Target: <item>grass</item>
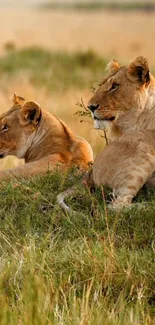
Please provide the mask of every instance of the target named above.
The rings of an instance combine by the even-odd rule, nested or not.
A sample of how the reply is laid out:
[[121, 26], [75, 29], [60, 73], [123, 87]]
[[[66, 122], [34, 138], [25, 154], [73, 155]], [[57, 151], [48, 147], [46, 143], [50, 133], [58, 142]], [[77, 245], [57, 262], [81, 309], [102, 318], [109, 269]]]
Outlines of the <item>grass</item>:
[[0, 57], [0, 72], [1, 76], [5, 76], [12, 79], [22, 74], [29, 77], [30, 82], [34, 85], [39, 87], [43, 87], [49, 90], [56, 91], [63, 91], [69, 88], [75, 87], [80, 89], [84, 87], [90, 83], [91, 85], [91, 80], [97, 80], [103, 76], [103, 72], [105, 67], [106, 61], [90, 50], [83, 52], [76, 52], [72, 54], [65, 52], [51, 52], [47, 50], [37, 47], [33, 47], [17, 50], [11, 48], [3, 57]]
[[78, 178], [72, 170], [72, 176], [68, 180], [57, 172], [53, 174], [48, 173], [44, 176], [36, 177], [28, 181], [23, 180], [19, 183], [15, 182], [2, 185], [0, 195], [0, 216], [1, 220], [0, 239], [0, 303], [2, 307], [0, 311], [0, 324], [34, 324], [95, 325], [129, 325], [134, 325], [155, 324], [155, 285], [154, 242], [155, 234], [154, 201], [154, 193], [144, 189], [137, 198], [138, 202], [145, 201], [146, 205], [143, 209], [134, 207], [130, 210], [117, 213], [106, 210], [101, 190], [97, 189], [95, 193], [91, 194], [85, 189], [81, 190], [79, 186], [77, 198], [69, 199], [68, 203], [77, 213], [73, 215], [65, 215], [56, 204], [56, 195], [61, 191], [76, 182]]
[[112, 11], [121, 10], [126, 11], [137, 10], [150, 11], [155, 10], [155, 4], [153, 1], [143, 2], [130, 1], [126, 2], [121, 1], [119, 2], [113, 1], [115, 2], [95, 1], [89, 1], [65, 2], [67, 1], [61, 2], [50, 2], [50, 1], [45, 4], [44, 3], [41, 7], [45, 9], [64, 9], [69, 10], [67, 9], [78, 10], [94, 11], [103, 10], [114, 10]]

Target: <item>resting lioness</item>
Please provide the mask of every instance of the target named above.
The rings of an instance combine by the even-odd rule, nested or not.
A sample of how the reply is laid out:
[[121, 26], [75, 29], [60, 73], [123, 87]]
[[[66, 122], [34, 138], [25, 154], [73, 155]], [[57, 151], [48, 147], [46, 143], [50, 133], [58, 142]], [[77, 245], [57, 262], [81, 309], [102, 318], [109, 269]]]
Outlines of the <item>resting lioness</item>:
[[[114, 198], [113, 205], [121, 206], [131, 203], [133, 198], [141, 187], [147, 182], [151, 185], [155, 186], [154, 170], [155, 172], [155, 80], [149, 71], [148, 60], [142, 57], [138, 57], [127, 66], [121, 67], [116, 61], [112, 61], [109, 65], [109, 74], [102, 82], [99, 88], [89, 102], [88, 106], [92, 113], [95, 127], [100, 129], [104, 129], [110, 126], [110, 140], [114, 140], [102, 152], [98, 154], [94, 162], [93, 168], [87, 180], [87, 184], [107, 185], [113, 190]], [[58, 196], [58, 202], [66, 211], [68, 208], [63, 201], [65, 197], [74, 194], [76, 188], [72, 188], [63, 193]]]
[[102, 129], [109, 128], [110, 132], [109, 136], [111, 141], [123, 134], [134, 130], [155, 129], [155, 80], [149, 71], [149, 65], [147, 59], [143, 57], [138, 57], [126, 66], [121, 66], [115, 61], [111, 61], [108, 65], [108, 74], [101, 83], [98, 89], [90, 100], [88, 106], [91, 111], [95, 128]]
[[82, 138], [75, 136], [67, 126], [59, 119], [55, 116], [43, 110], [36, 102], [30, 101], [26, 101], [15, 93], [13, 100], [13, 107], [8, 111], [0, 116], [0, 157], [2, 158], [8, 155], [13, 155], [19, 158], [23, 158], [26, 164], [10, 170], [0, 171], [0, 179], [5, 179], [13, 176], [18, 177], [28, 177], [35, 174], [44, 173], [48, 170], [52, 170], [57, 166], [63, 170], [74, 165], [79, 167], [81, 169], [87, 169], [89, 164], [93, 159], [92, 149], [87, 141]]

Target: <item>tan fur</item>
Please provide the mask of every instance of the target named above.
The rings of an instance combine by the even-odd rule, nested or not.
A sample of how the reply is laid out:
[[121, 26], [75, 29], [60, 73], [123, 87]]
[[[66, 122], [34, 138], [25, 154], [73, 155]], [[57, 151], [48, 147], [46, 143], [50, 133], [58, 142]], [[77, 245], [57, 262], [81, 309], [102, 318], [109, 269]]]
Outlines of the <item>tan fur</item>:
[[[147, 129], [153, 129], [155, 125], [155, 78], [150, 74], [147, 58], [139, 57], [129, 63], [129, 65], [121, 67], [114, 62], [115, 69], [111, 69], [111, 63], [109, 73], [107, 76], [102, 82], [100, 86], [88, 103], [88, 108], [92, 105], [98, 105], [98, 108], [92, 113], [95, 128], [103, 129], [108, 128], [110, 129], [110, 139], [113, 140], [123, 134], [134, 130]], [[113, 85], [118, 85], [115, 89], [113, 89]]]
[[3, 179], [12, 177], [27, 177], [41, 173], [44, 173], [48, 170], [52, 170], [58, 166], [63, 170], [74, 165], [82, 169], [87, 169], [89, 164], [93, 159], [92, 150], [87, 141], [82, 138], [75, 136], [67, 126], [59, 119], [55, 116], [43, 110], [36, 102], [30, 101], [26, 102], [23, 98], [19, 96], [15, 92], [13, 100], [14, 104], [10, 110], [0, 116], [0, 156], [2, 158], [8, 155], [13, 155], [19, 158], [25, 159], [25, 165], [11, 170], [1, 171], [0, 174], [0, 179]]
[[[121, 67], [114, 62], [110, 63], [110, 73], [102, 82], [99, 88], [89, 102], [88, 106], [92, 112], [94, 123], [96, 128], [104, 129], [110, 126], [110, 143], [102, 152], [98, 154], [94, 162], [92, 170], [86, 180], [88, 186], [94, 184], [98, 186], [109, 186], [113, 191], [114, 197], [113, 206], [122, 206], [131, 204], [133, 198], [142, 186], [147, 182], [154, 186], [155, 184], [155, 80], [149, 72], [148, 60], [142, 57], [138, 57], [127, 66]], [[63, 208], [67, 209], [65, 204]]]
[[115, 60], [113, 60], [115, 59], [111, 60], [108, 64], [106, 68], [107, 71], [111, 73], [114, 73], [118, 71], [120, 67], [119, 63]]
[[115, 140], [108, 145], [102, 152], [98, 154], [94, 162], [93, 169], [93, 179], [94, 183], [98, 186], [105, 185], [113, 190], [114, 198], [113, 205], [126, 205], [131, 203], [133, 198], [144, 184], [151, 179], [153, 173], [155, 169], [155, 130], [146, 130], [144, 131], [133, 131], [132, 133], [128, 133]]

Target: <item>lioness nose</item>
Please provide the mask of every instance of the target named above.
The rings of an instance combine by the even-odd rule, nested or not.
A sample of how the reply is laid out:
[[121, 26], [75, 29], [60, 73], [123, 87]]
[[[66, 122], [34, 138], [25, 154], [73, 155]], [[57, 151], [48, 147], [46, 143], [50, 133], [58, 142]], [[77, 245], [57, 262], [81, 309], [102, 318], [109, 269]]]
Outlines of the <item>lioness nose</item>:
[[88, 108], [92, 111], [90, 112], [94, 112], [99, 106], [99, 104], [92, 104], [88, 105]]

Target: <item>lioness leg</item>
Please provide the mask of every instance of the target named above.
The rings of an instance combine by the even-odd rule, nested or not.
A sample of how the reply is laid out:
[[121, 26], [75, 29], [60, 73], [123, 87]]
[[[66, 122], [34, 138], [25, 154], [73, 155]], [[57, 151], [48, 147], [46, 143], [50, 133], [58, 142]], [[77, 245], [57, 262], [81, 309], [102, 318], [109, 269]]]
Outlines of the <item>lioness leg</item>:
[[112, 203], [112, 205], [114, 208], [117, 207], [115, 208], [120, 207], [127, 206], [131, 204], [132, 204], [132, 200], [134, 196], [135, 195], [133, 195], [129, 193], [127, 196], [127, 194], [125, 195], [126, 194], [122, 195], [124, 194], [118, 196]]
[[48, 156], [37, 161], [26, 163], [25, 165], [17, 167], [17, 168], [0, 171], [0, 180], [6, 179], [17, 178], [26, 178], [40, 174], [45, 174], [48, 170], [51, 171], [58, 167], [60, 170], [64, 170], [68, 167], [66, 165], [61, 158], [62, 157], [58, 154], [55, 154]]
[[[132, 176], [132, 170], [130, 174], [128, 169], [128, 173], [126, 176], [126, 173], [122, 173], [123, 177], [118, 177], [118, 179], [116, 183], [116, 186], [113, 192], [115, 197], [112, 204], [113, 204], [114, 207], [122, 206], [126, 206], [131, 204], [132, 203], [132, 199], [136, 196], [138, 192], [142, 187], [148, 180], [149, 179], [150, 171], [151, 167], [146, 170], [146, 165], [144, 171], [142, 167], [144, 166], [139, 166], [137, 169], [137, 173], [135, 173], [135, 176]], [[140, 173], [141, 171], [141, 175]]]

